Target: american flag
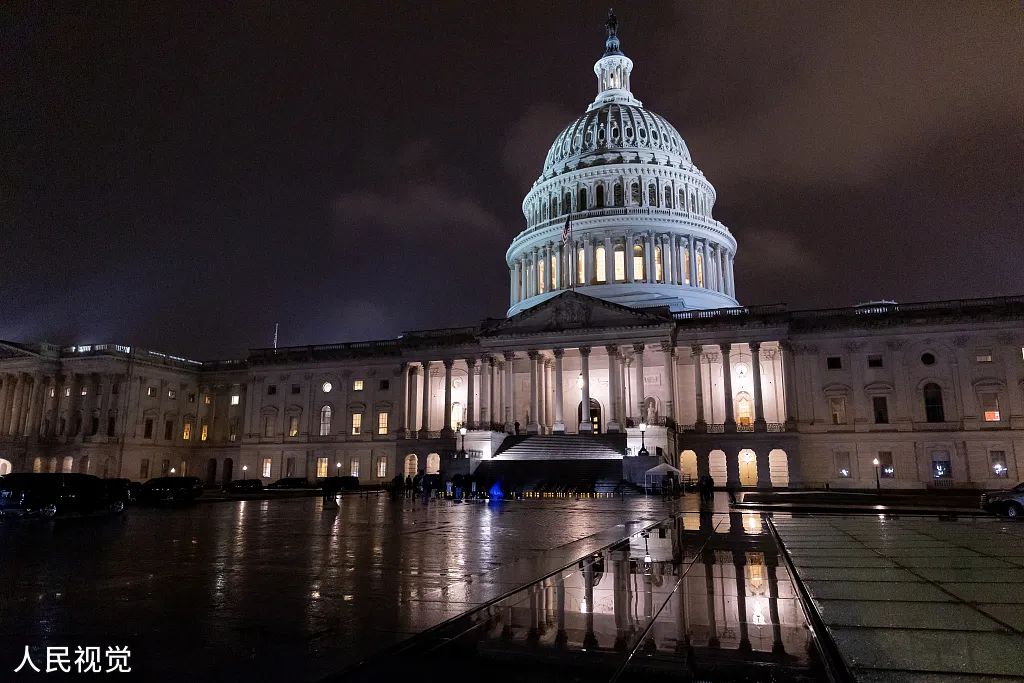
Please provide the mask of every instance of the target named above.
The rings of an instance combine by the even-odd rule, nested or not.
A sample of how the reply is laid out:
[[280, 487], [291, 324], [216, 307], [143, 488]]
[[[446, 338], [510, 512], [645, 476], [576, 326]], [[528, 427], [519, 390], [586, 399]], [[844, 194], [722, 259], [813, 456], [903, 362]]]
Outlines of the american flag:
[[571, 236], [571, 226], [569, 217], [567, 217], [566, 222], [563, 228], [562, 235], [562, 240], [563, 244], [567, 243]]

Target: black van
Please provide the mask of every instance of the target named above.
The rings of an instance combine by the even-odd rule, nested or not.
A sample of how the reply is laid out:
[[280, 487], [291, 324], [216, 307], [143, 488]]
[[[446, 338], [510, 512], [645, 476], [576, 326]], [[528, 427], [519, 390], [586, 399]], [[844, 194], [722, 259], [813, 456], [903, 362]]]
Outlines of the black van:
[[123, 511], [128, 498], [126, 490], [121, 487], [111, 486], [97, 476], [75, 473], [15, 473], [0, 477], [0, 515], [22, 516], [29, 515], [39, 515], [49, 519], [61, 513], [76, 512], [83, 514], [104, 510], [119, 514]]
[[145, 482], [139, 492], [140, 501], [152, 503], [165, 502], [178, 502], [191, 501], [203, 494], [203, 481], [197, 477], [184, 476], [182, 477], [160, 477], [151, 479]]

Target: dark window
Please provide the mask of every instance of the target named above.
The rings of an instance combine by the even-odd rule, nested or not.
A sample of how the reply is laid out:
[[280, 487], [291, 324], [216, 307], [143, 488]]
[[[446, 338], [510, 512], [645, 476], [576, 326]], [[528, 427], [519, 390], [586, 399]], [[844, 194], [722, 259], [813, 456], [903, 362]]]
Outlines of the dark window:
[[61, 417], [63, 418], [60, 418], [59, 426], [59, 430], [58, 434], [62, 436], [65, 432], [66, 426], [66, 418]]
[[658, 206], [658, 197], [656, 187], [655, 185], [651, 184], [648, 189], [648, 201], [650, 206]]
[[144, 432], [144, 438], [149, 439], [153, 437], [153, 432], [154, 422], [152, 419], [148, 419], [145, 421]]
[[276, 389], [277, 389], [276, 385], [268, 385], [267, 388], [267, 394], [270, 395], [275, 395], [276, 393]]
[[598, 185], [596, 189], [595, 199], [597, 208], [604, 208], [604, 189], [602, 185]]
[[935, 357], [931, 352], [927, 352], [921, 355], [921, 361], [923, 365], [929, 366], [934, 365], [936, 361]]
[[301, 392], [301, 386], [297, 384], [293, 384], [292, 386], [291, 384], [291, 392], [293, 395], [296, 394], [300, 394]]
[[90, 435], [96, 435], [99, 430], [99, 416], [95, 416], [91, 418], [90, 431]]
[[624, 200], [623, 189], [621, 184], [615, 184], [613, 188], [614, 202], [614, 206], [619, 207], [624, 206]]
[[116, 422], [116, 418], [113, 416], [108, 417], [107, 434], [108, 437], [112, 437], [115, 436]]
[[114, 383], [111, 388], [111, 392], [114, 396], [119, 394], [119, 383]]
[[926, 418], [926, 422], [935, 423], [945, 422], [943, 400], [941, 387], [934, 383], [930, 383], [924, 386], [923, 391]]
[[877, 424], [889, 424], [888, 406], [887, 397], [883, 396], [876, 396], [872, 398], [874, 417], [874, 422]]
[[584, 188], [580, 188], [578, 195], [578, 204], [577, 209], [582, 212], [588, 208], [587, 195], [587, 190]]
[[190, 403], [195, 403], [196, 401], [196, 394], [194, 393], [188, 393], [187, 396], [187, 401]]
[[827, 357], [826, 361], [827, 369], [832, 370], [842, 369], [842, 362], [841, 357], [835, 356], [830, 356], [832, 357]]
[[72, 436], [76, 436], [80, 433], [82, 425], [82, 420], [81, 416], [75, 416], [73, 421], [73, 425]]
[[868, 357], [868, 368], [883, 368], [883, 357], [880, 355], [872, 355]]
[[164, 440], [172, 440], [173, 436], [174, 422], [170, 420], [165, 422]]
[[379, 390], [384, 391], [389, 390], [390, 386], [390, 381], [388, 380], [380, 380], [379, 385]]

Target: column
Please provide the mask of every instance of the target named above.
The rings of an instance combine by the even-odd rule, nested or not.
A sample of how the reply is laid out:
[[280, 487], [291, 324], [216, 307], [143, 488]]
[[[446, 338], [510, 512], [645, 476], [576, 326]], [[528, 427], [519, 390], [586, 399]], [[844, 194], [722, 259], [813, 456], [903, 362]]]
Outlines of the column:
[[644, 352], [645, 346], [642, 342], [633, 345], [635, 357], [635, 390], [634, 399], [635, 403], [638, 407], [637, 418], [637, 422], [646, 422], [646, 413], [644, 404], [645, 400], [644, 388]]
[[517, 274], [517, 264], [512, 264], [509, 269], [510, 279], [510, 306], [516, 304], [518, 299]]
[[563, 242], [559, 241], [556, 246], [557, 257], [555, 265], [555, 275], [558, 289], [565, 289], [565, 281], [563, 272], [564, 266], [564, 246]]
[[625, 237], [624, 252], [625, 260], [626, 282], [631, 283], [634, 281], [634, 239], [632, 235], [628, 233]]
[[760, 489], [765, 489], [772, 488], [771, 477], [770, 472], [769, 449], [765, 447], [761, 447], [755, 452], [756, 462], [757, 486]]
[[6, 433], [5, 428], [7, 420], [9, 405], [12, 395], [12, 389], [15, 383], [14, 375], [9, 374], [5, 374], [1, 376], [3, 383], [0, 389], [0, 434]]
[[455, 435], [451, 425], [452, 391], [452, 375], [453, 359], [443, 359], [443, 364], [445, 369], [444, 420], [441, 431], [441, 437], [451, 437]]
[[491, 395], [491, 360], [489, 356], [485, 356], [480, 359], [480, 410], [478, 428], [488, 430], [490, 429], [490, 407], [492, 402]]
[[764, 415], [763, 394], [761, 380], [760, 353], [761, 342], [752, 342], [749, 344], [752, 361], [752, 377], [754, 392], [754, 408], [755, 416], [754, 425], [755, 431], [766, 431], [767, 427]]
[[477, 419], [476, 418], [475, 382], [476, 366], [477, 362], [476, 358], [466, 358], [468, 379], [467, 388], [467, 404], [465, 422], [467, 428], [472, 429], [476, 428]]
[[504, 423], [505, 419], [505, 412], [506, 398], [504, 378], [505, 364], [503, 360], [497, 360], [494, 364], [492, 378], [492, 388], [495, 398], [492, 420], [495, 424]]
[[614, 245], [611, 237], [607, 236], [604, 240], [605, 254], [605, 283], [613, 283], [615, 280], [614, 265]]
[[527, 260], [525, 256], [522, 256], [517, 262], [517, 271], [519, 282], [519, 300], [521, 301], [529, 298], [528, 283], [528, 272], [529, 270]]
[[423, 372], [421, 421], [419, 435], [420, 440], [429, 438], [430, 424], [430, 361], [421, 361]]
[[553, 433], [560, 434], [565, 434], [563, 388], [562, 359], [564, 355], [564, 349], [557, 348], [553, 350], [554, 358], [554, 370], [555, 374], [554, 383], [555, 388], [554, 407], [554, 416]]
[[779, 595], [777, 573], [777, 557], [773, 554], [766, 554], [766, 566], [768, 578], [769, 590], [769, 612], [773, 635], [773, 645], [772, 652], [776, 654], [785, 654], [785, 649], [781, 632], [781, 623], [778, 608], [778, 603]]
[[29, 437], [38, 435], [38, 423], [42, 398], [43, 379], [41, 375], [37, 374], [31, 376], [33, 380], [27, 414], [27, 418], [22, 432], [22, 436]]
[[592, 423], [590, 417], [589, 361], [591, 347], [580, 347], [582, 384], [581, 409], [579, 428], [579, 433], [592, 433]]
[[740, 485], [739, 468], [738, 449], [734, 447], [728, 447], [723, 449], [726, 453], [727, 487], [738, 489]]
[[619, 383], [617, 363], [617, 347], [613, 345], [605, 346], [608, 355], [609, 389], [609, 396], [610, 420], [608, 420], [606, 428], [608, 432], [617, 432], [621, 431], [621, 425], [619, 412], [618, 395], [618, 383]]
[[687, 243], [686, 247], [689, 266], [689, 280], [687, 284], [695, 287], [697, 286], [696, 273], [696, 253], [693, 235], [689, 235], [687, 238]]
[[[407, 390], [406, 402], [408, 407], [407, 411], [406, 428], [407, 432], [413, 432], [417, 431], [416, 406], [417, 382], [418, 369], [411, 363], [408, 369]], [[408, 437], [404, 433], [403, 438]]]
[[550, 372], [552, 364], [551, 360], [545, 356], [540, 357], [541, 380], [540, 385], [540, 417], [541, 433], [549, 433], [549, 428], [551, 424], [550, 414], [551, 394], [551, 381]]
[[507, 350], [504, 354], [506, 368], [505, 379], [505, 393], [503, 399], [505, 410], [505, 425], [507, 433], [514, 433], [514, 384], [513, 380], [515, 353]]
[[702, 379], [703, 375], [701, 364], [702, 347], [699, 345], [693, 345], [691, 349], [693, 360], [695, 388], [695, 399], [696, 409], [695, 430], [698, 432], [706, 432], [705, 408], [704, 408]]
[[783, 391], [785, 399], [786, 412], [785, 423], [787, 431], [795, 429], [798, 417], [795, 375], [795, 358], [793, 345], [788, 340], [780, 341], [781, 359], [783, 370]]
[[630, 368], [633, 361], [632, 357], [623, 355], [622, 358], [622, 382], [621, 384], [623, 421], [628, 424], [629, 420], [632, 416], [632, 395], [630, 387]]
[[722, 367], [725, 410], [725, 422], [724, 427], [726, 432], [736, 432], [736, 425], [734, 417], [734, 399], [732, 387], [731, 348], [731, 344], [724, 343], [719, 345], [722, 352]]
[[10, 436], [16, 436], [22, 402], [22, 396], [26, 383], [24, 376], [20, 373], [13, 375], [11, 395], [9, 401], [9, 408], [5, 413], [6, 428], [3, 431]]
[[528, 351], [530, 374], [530, 411], [529, 420], [527, 426], [527, 434], [539, 434], [539, 391], [538, 393], [539, 353], [535, 350]]
[[661, 347], [664, 354], [664, 358], [666, 373], [668, 384], [668, 398], [665, 405], [665, 413], [667, 418], [673, 421], [675, 420], [674, 404], [675, 402], [675, 359], [674, 348], [671, 342], [663, 342]]
[[[745, 552], [741, 550], [732, 550], [732, 557], [734, 566], [735, 584], [737, 595], [737, 602], [738, 622], [740, 633], [739, 650], [748, 652], [752, 649], [749, 637], [746, 610], [746, 584], [745, 569], [746, 559]], [[740, 528], [742, 531], [742, 521], [737, 519]], [[741, 517], [740, 513], [734, 513], [737, 517]]]
[[656, 281], [655, 276], [655, 261], [654, 257], [655, 245], [654, 232], [649, 232], [645, 237], [646, 244], [645, 253], [645, 262], [646, 276], [645, 281], [648, 283], [653, 283]]

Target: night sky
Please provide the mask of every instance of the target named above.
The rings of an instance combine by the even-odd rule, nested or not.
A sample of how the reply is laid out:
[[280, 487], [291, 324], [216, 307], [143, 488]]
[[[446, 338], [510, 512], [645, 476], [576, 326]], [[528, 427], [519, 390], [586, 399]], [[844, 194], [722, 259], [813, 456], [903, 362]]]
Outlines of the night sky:
[[[602, 54], [607, 3], [241, 2], [240, 3], [29, 3], [0, 9], [0, 107], [4, 153], [0, 173], [0, 339], [65, 343], [122, 342], [205, 359], [243, 356], [246, 348], [270, 345], [276, 321], [283, 346], [391, 337], [403, 330], [468, 324], [503, 315], [508, 303], [507, 246], [524, 225], [521, 204], [556, 134], [591, 103], [597, 89], [591, 66]], [[623, 51], [634, 60], [633, 93], [680, 130], [696, 163], [719, 191], [715, 214], [737, 237], [736, 283], [743, 304], [787, 302], [791, 307], [842, 306], [882, 297], [904, 301], [1021, 294], [1024, 203], [1024, 13], [1021, 2], [929, 2], [636, 2], [617, 7]]]

